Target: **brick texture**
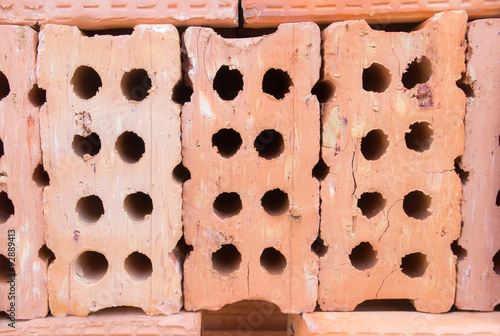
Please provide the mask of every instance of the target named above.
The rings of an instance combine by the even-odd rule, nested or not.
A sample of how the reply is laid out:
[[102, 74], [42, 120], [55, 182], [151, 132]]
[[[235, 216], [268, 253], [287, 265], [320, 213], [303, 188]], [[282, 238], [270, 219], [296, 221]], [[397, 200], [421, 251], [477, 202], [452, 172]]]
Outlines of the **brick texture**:
[[228, 303], [250, 299], [262, 299], [277, 304], [282, 312], [313, 311], [317, 293], [317, 258], [310, 248], [318, 232], [319, 187], [311, 172], [318, 159], [319, 147], [319, 104], [310, 91], [320, 75], [320, 38], [318, 26], [311, 23], [281, 25], [273, 35], [244, 39], [224, 39], [208, 28], [188, 28], [183, 37], [189, 62], [187, 70], [194, 90], [191, 102], [183, 106], [182, 121], [183, 160], [193, 177], [184, 184], [184, 204], [183, 215], [186, 242], [195, 248], [187, 257], [185, 265], [185, 305], [188, 310], [205, 309], [217, 309]]
[[[8, 297], [11, 290], [9, 264], [9, 242], [14, 244], [15, 255], [11, 255], [16, 274], [15, 281], [15, 317], [24, 319], [46, 316], [48, 309], [46, 284], [47, 278], [47, 265], [39, 256], [39, 251], [44, 244], [44, 231], [42, 215], [42, 187], [33, 179], [33, 175], [42, 158], [40, 144], [39, 121], [39, 106], [28, 99], [36, 82], [36, 57], [37, 33], [29, 27], [3, 26], [0, 31], [0, 148], [0, 311], [8, 310], [12, 302]], [[15, 231], [10, 241], [8, 235], [11, 230]]]
[[139, 307], [149, 314], [174, 313], [181, 308], [181, 263], [175, 252], [175, 247], [182, 234], [181, 211], [181, 184], [174, 179], [172, 171], [181, 160], [180, 125], [180, 107], [171, 100], [173, 87], [181, 77], [179, 36], [174, 27], [169, 25], [139, 25], [131, 36], [104, 36], [86, 37], [75, 27], [48, 25], [41, 30], [40, 37], [38, 72], [41, 86], [47, 89], [47, 103], [41, 111], [41, 130], [44, 161], [52, 183], [44, 192], [48, 245], [55, 254], [56, 260], [49, 266], [49, 294], [51, 313], [57, 317], [69, 314], [84, 315], [106, 307], [126, 305]]
[[459, 309], [476, 310], [491, 310], [500, 303], [500, 176], [499, 172], [500, 148], [500, 118], [497, 107], [500, 102], [499, 94], [500, 90], [500, 19], [474, 21], [469, 25], [468, 36], [470, 57], [467, 67], [467, 80], [472, 84], [473, 96], [468, 99], [465, 122], [465, 148], [462, 160], [463, 169], [468, 173], [468, 178], [463, 187], [462, 212], [463, 227], [459, 245], [466, 250], [458, 256], [464, 259], [458, 261], [457, 292], [456, 304]]
[[242, 0], [242, 5], [246, 27], [271, 27], [286, 22], [312, 21], [322, 24], [343, 20], [364, 19], [382, 29], [386, 28], [388, 23], [409, 22], [417, 22], [422, 21], [441, 11], [456, 10], [466, 10], [471, 18], [499, 16], [500, 12], [500, 0], [492, 0], [461, 1], [445, 0], [430, 1], [410, 0], [399, 1], [395, 0], [315, 0], [311, 1], [303, 0]]
[[175, 0], [138, 0], [134, 1], [120, 0], [21, 0], [12, 1], [2, 1], [0, 8], [0, 24], [20, 24], [24, 25], [47, 24], [74, 25], [84, 29], [93, 29], [126, 28], [141, 24], [172, 24], [180, 26], [199, 25], [208, 25], [218, 27], [234, 27], [238, 25], [238, 2], [234, 0], [185, 0], [181, 1]]
[[500, 312], [480, 314], [467, 312], [456, 312], [447, 314], [435, 315], [412, 312], [370, 312], [330, 313], [318, 312], [309, 314], [292, 316], [290, 325], [294, 335], [299, 336], [313, 335], [318, 336], [326, 335], [351, 336], [387, 336], [392, 335], [419, 336], [466, 336], [471, 335], [493, 336], [500, 335]]
[[350, 21], [333, 24], [323, 31], [324, 53], [324, 77], [335, 86], [335, 94], [323, 107], [323, 157], [331, 172], [321, 184], [321, 233], [328, 250], [320, 262], [319, 304], [324, 311], [351, 311], [362, 301], [375, 299], [410, 299], [418, 311], [437, 313], [449, 310], [454, 301], [455, 285], [455, 260], [450, 245], [459, 236], [461, 187], [459, 178], [454, 171], [454, 159], [462, 154], [464, 138], [463, 120], [465, 107], [465, 94], [455, 85], [464, 69], [466, 13], [462, 11], [439, 13], [411, 33], [390, 33], [372, 30], [365, 21]]

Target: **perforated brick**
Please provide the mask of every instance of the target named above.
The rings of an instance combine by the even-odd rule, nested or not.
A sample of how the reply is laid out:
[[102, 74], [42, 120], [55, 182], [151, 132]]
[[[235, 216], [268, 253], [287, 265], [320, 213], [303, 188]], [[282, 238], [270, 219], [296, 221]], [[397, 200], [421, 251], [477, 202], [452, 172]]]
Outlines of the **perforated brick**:
[[455, 258], [449, 245], [459, 236], [461, 187], [459, 178], [454, 171], [454, 160], [463, 152], [465, 96], [456, 84], [464, 68], [466, 12], [457, 11], [438, 14], [410, 33], [390, 33], [372, 30], [365, 21], [349, 21], [333, 24], [323, 31], [324, 55], [324, 76], [335, 88], [334, 96], [325, 104], [323, 112], [323, 157], [331, 171], [321, 185], [321, 233], [328, 250], [320, 262], [319, 304], [324, 311], [350, 311], [363, 301], [375, 299], [411, 299], [418, 311], [437, 313], [449, 310], [454, 301], [455, 285]]
[[228, 303], [249, 299], [262, 299], [277, 304], [282, 312], [313, 311], [317, 293], [317, 258], [310, 248], [318, 232], [318, 183], [312, 176], [311, 172], [318, 159], [319, 147], [319, 104], [310, 91], [318, 79], [321, 60], [319, 28], [313, 23], [281, 25], [274, 34], [249, 39], [224, 39], [208, 28], [188, 28], [183, 37], [189, 63], [188, 72], [194, 91], [191, 102], [183, 106], [182, 121], [183, 161], [193, 177], [184, 184], [183, 218], [186, 242], [195, 248], [186, 258], [184, 287], [185, 306], [188, 310], [205, 309], [217, 309]]
[[469, 46], [467, 72], [467, 80], [472, 86], [472, 90], [469, 94], [465, 120], [465, 148], [462, 160], [462, 168], [465, 172], [463, 189], [462, 210], [463, 229], [457, 248], [459, 253], [456, 306], [461, 309], [474, 310], [493, 310], [500, 302], [500, 171], [500, 116], [498, 112], [500, 85], [500, 20], [495, 19], [475, 21], [469, 24], [468, 37]]
[[[40, 93], [37, 89], [35, 72], [37, 33], [29, 27], [4, 26], [0, 28], [0, 206], [0, 311], [10, 310], [9, 314], [18, 319], [24, 319], [46, 316], [48, 309], [46, 284], [47, 280], [47, 263], [39, 257], [39, 252], [44, 244], [44, 229], [42, 215], [42, 194], [43, 182], [39, 180], [38, 172], [42, 171], [39, 125], [39, 108], [37, 99]], [[13, 262], [14, 273], [9, 262]]]
[[420, 22], [439, 12], [453, 10], [466, 10], [471, 18], [499, 16], [500, 12], [500, 0], [492, 0], [459, 1], [447, 0], [431, 0], [427, 1], [413, 0], [312, 0], [242, 0], [242, 4], [245, 26], [252, 27], [271, 27], [286, 22], [312, 21], [323, 24], [344, 20], [356, 20], [363, 19], [374, 25], [379, 29], [391, 29], [387, 24], [394, 23]]
[[238, 25], [238, 2], [234, 0], [138, 0], [134, 1], [120, 0], [13, 0], [3, 1], [0, 7], [0, 24], [7, 24], [38, 25], [48, 24], [73, 25], [85, 29], [129, 28], [139, 24], [172, 24], [180, 26], [197, 25], [208, 25], [218, 27], [234, 27]]
[[181, 211], [181, 184], [174, 179], [172, 171], [181, 160], [180, 125], [180, 107], [171, 100], [173, 87], [181, 78], [179, 37], [174, 27], [169, 25], [137, 26], [131, 36], [104, 36], [86, 37], [75, 27], [48, 25], [41, 30], [40, 37], [38, 72], [41, 86], [47, 89], [47, 103], [41, 111], [42, 141], [44, 161], [52, 180], [44, 195], [48, 245], [57, 257], [49, 269], [49, 296], [51, 312], [55, 317], [68, 314], [83, 315], [107, 307], [123, 305], [141, 307], [147, 314], [174, 313], [181, 308], [181, 265], [174, 249], [182, 234]]

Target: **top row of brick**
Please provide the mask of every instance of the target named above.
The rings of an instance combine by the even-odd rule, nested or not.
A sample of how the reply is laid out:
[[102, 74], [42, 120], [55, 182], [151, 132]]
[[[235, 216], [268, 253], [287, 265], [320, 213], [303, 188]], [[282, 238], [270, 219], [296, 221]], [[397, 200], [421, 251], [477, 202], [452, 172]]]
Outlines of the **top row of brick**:
[[[238, 0], [90, 0], [11, 0], [0, 3], [0, 24], [32, 25], [53, 24], [77, 26], [82, 29], [96, 29], [129, 28], [139, 24], [172, 24], [178, 26], [199, 25], [217, 27], [238, 27]], [[490, 17], [500, 15], [500, 0], [240, 0], [245, 27], [274, 27], [281, 23], [290, 22], [313, 21], [320, 24], [324, 24], [342, 20], [364, 19], [371, 23], [383, 26], [390, 23], [423, 21], [438, 12], [450, 10], [466, 10], [470, 18]]]

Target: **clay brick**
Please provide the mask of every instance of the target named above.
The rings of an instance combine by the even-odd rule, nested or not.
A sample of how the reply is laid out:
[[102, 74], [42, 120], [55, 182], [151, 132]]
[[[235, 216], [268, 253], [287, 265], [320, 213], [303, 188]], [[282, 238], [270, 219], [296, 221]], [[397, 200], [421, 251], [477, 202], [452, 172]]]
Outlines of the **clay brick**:
[[500, 118], [497, 107], [500, 103], [500, 65], [498, 60], [500, 56], [500, 19], [475, 21], [469, 24], [468, 36], [470, 57], [467, 67], [467, 80], [472, 86], [473, 91], [469, 95], [465, 120], [465, 148], [462, 159], [462, 167], [468, 176], [463, 187], [462, 212], [463, 226], [458, 248], [463, 247], [458, 264], [456, 306], [461, 309], [474, 310], [493, 310], [500, 302], [500, 220], [500, 177], [499, 173], [500, 147]]
[[38, 72], [41, 86], [47, 89], [47, 102], [41, 111], [41, 130], [44, 161], [51, 178], [51, 184], [44, 192], [48, 244], [57, 258], [49, 268], [49, 298], [52, 315], [59, 316], [69, 314], [84, 315], [106, 307], [126, 305], [139, 307], [149, 314], [174, 313], [181, 308], [181, 263], [174, 250], [182, 234], [181, 209], [181, 184], [174, 179], [172, 171], [181, 160], [180, 125], [180, 106], [171, 100], [173, 87], [181, 79], [180, 50], [179, 38], [175, 27], [168, 25], [138, 25], [131, 36], [104, 36], [86, 37], [75, 27], [48, 25], [41, 30], [40, 37]]
[[250, 299], [262, 299], [277, 304], [282, 312], [313, 311], [317, 293], [317, 258], [310, 248], [318, 232], [319, 184], [310, 174], [319, 157], [319, 104], [310, 91], [320, 75], [320, 37], [318, 27], [312, 23], [281, 25], [274, 34], [255, 38], [241, 39], [224, 39], [208, 28], [188, 28], [183, 37], [190, 65], [188, 71], [194, 92], [190, 103], [183, 106], [182, 121], [183, 160], [193, 177], [184, 184], [183, 218], [186, 242], [195, 248], [185, 261], [185, 306], [188, 310], [205, 309], [217, 309], [228, 303]]
[[286, 22], [314, 21], [319, 24], [325, 24], [343, 20], [356, 20], [363, 19], [370, 23], [378, 26], [382, 29], [387, 28], [387, 24], [396, 23], [420, 22], [439, 12], [451, 10], [466, 10], [470, 18], [499, 16], [500, 12], [500, 0], [459, 1], [447, 0], [430, 1], [408, 0], [403, 1], [389, 0], [316, 0], [312, 1], [304, 0], [242, 0], [242, 4], [245, 26], [250, 27], [271, 27]]
[[467, 17], [465, 11], [439, 13], [411, 33], [391, 33], [372, 30], [365, 21], [350, 21], [333, 24], [323, 31], [324, 55], [324, 76], [335, 88], [334, 96], [325, 104], [323, 112], [323, 157], [331, 172], [321, 184], [321, 234], [328, 248], [325, 256], [320, 258], [319, 287], [319, 304], [324, 311], [351, 311], [362, 301], [376, 299], [410, 299], [418, 311], [438, 313], [449, 310], [453, 303], [455, 290], [455, 258], [449, 245], [459, 236], [461, 187], [459, 178], [454, 171], [454, 159], [462, 154], [464, 138], [463, 120], [465, 107], [465, 94], [455, 85], [464, 70], [465, 29]]
[[139, 0], [133, 1], [121, 0], [12, 0], [3, 2], [0, 6], [0, 24], [18, 24], [22, 25], [49, 24], [72, 25], [85, 29], [131, 28], [139, 24], [173, 24], [178, 26], [201, 25], [208, 25], [216, 27], [236, 27], [238, 23], [238, 0], [232, 0]]
[[16, 329], [8, 328], [3, 321], [0, 324], [0, 334], [3, 336], [23, 336], [27, 335], [50, 336], [75, 336], [79, 335], [102, 336], [124, 336], [147, 335], [170, 336], [199, 336], [201, 333], [201, 317], [200, 313], [183, 312], [169, 316], [161, 316], [152, 317], [127, 311], [120, 310], [118, 312], [110, 311], [84, 317], [50, 317], [28, 321], [20, 321], [16, 322]]
[[333, 313], [318, 312], [314, 313], [292, 316], [290, 326], [296, 336], [306, 336], [310, 335], [321, 336], [325, 335], [352, 336], [390, 336], [402, 335], [411, 336], [436, 336], [440, 335], [453, 336], [481, 335], [486, 336], [500, 335], [500, 312], [486, 313], [456, 312], [447, 314], [435, 315], [412, 312], [341, 312]]
[[[16, 274], [15, 281], [15, 317], [19, 319], [42, 317], [48, 313], [48, 302], [46, 286], [47, 278], [47, 263], [39, 257], [39, 251], [44, 244], [44, 235], [42, 213], [42, 183], [37, 172], [43, 171], [42, 165], [38, 171], [37, 167], [41, 162], [41, 155], [39, 125], [39, 110], [36, 81], [36, 55], [37, 33], [29, 27], [1, 26], [0, 33], [0, 192], [0, 311], [6, 311], [14, 301], [9, 300], [11, 272], [9, 265], [9, 242], [14, 244], [15, 254], [12, 258]], [[16, 231], [11, 240], [7, 238], [10, 230]]]

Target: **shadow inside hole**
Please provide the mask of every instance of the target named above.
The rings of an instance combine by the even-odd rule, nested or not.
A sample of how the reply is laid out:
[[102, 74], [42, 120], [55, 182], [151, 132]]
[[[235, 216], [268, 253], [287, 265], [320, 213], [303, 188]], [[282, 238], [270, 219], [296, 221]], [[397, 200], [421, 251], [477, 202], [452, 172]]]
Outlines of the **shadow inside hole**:
[[366, 300], [356, 306], [354, 310], [355, 312], [378, 311], [411, 311], [416, 312], [415, 308], [412, 304], [410, 300], [406, 299], [377, 299], [373, 300]]
[[462, 156], [458, 156], [454, 161], [454, 168], [455, 172], [459, 177], [461, 181], [462, 185], [463, 185], [468, 181], [470, 173], [462, 168]]
[[124, 264], [124, 268], [131, 278], [136, 282], [142, 282], [149, 278], [153, 272], [153, 268], [152, 263], [150, 258], [144, 254], [137, 251], [135, 251], [128, 256], [125, 260]]
[[460, 79], [456, 81], [456, 85], [461, 89], [468, 98], [473, 98], [474, 96], [474, 91], [473, 87], [469, 81], [469, 80], [465, 72], [462, 72], [461, 77]]
[[497, 205], [495, 206], [500, 206], [500, 189], [497, 193], [496, 200], [495, 204]]
[[179, 240], [176, 245], [173, 252], [180, 264], [180, 265], [184, 265], [184, 262], [187, 257], [193, 250], [193, 246], [187, 244], [183, 235]]
[[328, 252], [328, 246], [326, 246], [323, 239], [318, 236], [311, 246], [311, 251], [314, 252], [317, 256], [321, 258], [322, 257]]
[[269, 160], [279, 157], [283, 152], [285, 148], [283, 136], [275, 130], [270, 129], [266, 129], [260, 133], [257, 137], [254, 142], [254, 146], [258, 153], [260, 157]]
[[498, 304], [494, 307], [493, 311], [500, 311], [500, 304]]
[[212, 254], [212, 263], [213, 269], [217, 271], [220, 275], [226, 276], [235, 271], [239, 269], [242, 260], [241, 255], [237, 248], [231, 244], [221, 245], [221, 248]]
[[229, 129], [225, 128], [226, 129], [221, 129], [216, 133], [212, 137], [212, 146], [217, 148], [219, 154], [224, 158], [228, 158], [234, 155], [242, 145], [242, 140], [241, 136], [238, 132], [233, 129]]
[[367, 133], [361, 140], [361, 152], [365, 159], [370, 160], [376, 160], [380, 158], [386, 151], [389, 145], [388, 137], [382, 130], [378, 129], [374, 129]]
[[173, 169], [172, 173], [174, 180], [178, 182], [179, 183], [183, 183], [191, 179], [191, 174], [189, 170], [184, 166], [182, 162], [181, 162]]
[[431, 197], [419, 190], [416, 190], [409, 193], [404, 197], [403, 204], [403, 209], [406, 214], [410, 217], [420, 220], [426, 219], [432, 213], [428, 210], [431, 204]]
[[12, 272], [11, 268], [11, 264], [9, 260], [6, 256], [0, 254], [0, 283], [4, 283], [8, 281], [10, 279], [11, 275], [15, 273], [16, 272]]
[[10, 92], [10, 87], [9, 82], [7, 78], [4, 73], [0, 71], [0, 100], [1, 100], [8, 96]]
[[432, 65], [430, 60], [425, 56], [419, 58], [415, 58], [411, 63], [409, 63], [402, 77], [402, 82], [405, 88], [410, 89], [414, 88], [418, 84], [422, 84], [427, 82], [430, 78], [432, 74]]
[[130, 101], [138, 102], [143, 100], [149, 95], [149, 91], [152, 86], [152, 82], [146, 70], [142, 69], [132, 69], [131, 71], [124, 73], [121, 82], [121, 86], [122, 92], [126, 99]]
[[98, 196], [94, 195], [83, 197], [78, 200], [76, 206], [76, 211], [78, 214], [81, 221], [85, 224], [92, 224], [97, 222], [104, 214], [104, 209], [102, 201]]
[[274, 190], [267, 191], [261, 199], [261, 205], [265, 211], [267, 213], [272, 216], [278, 216], [282, 215], [288, 211], [289, 205], [289, 201], [288, 194], [279, 189], [272, 189]]
[[10, 319], [9, 314], [5, 313], [7, 312], [1, 311], [0, 312], [0, 321], [3, 320]]
[[6, 223], [9, 219], [9, 218], [15, 214], [15, 211], [13, 203], [6, 192], [2, 191], [1, 193], [0, 191], [0, 224], [2, 224]]
[[326, 164], [322, 157], [321, 156], [318, 162], [314, 167], [312, 171], [312, 176], [318, 180], [319, 181], [323, 181], [328, 175], [330, 171], [330, 167]]
[[234, 192], [226, 192], [219, 194], [216, 198], [213, 203], [213, 208], [218, 217], [222, 218], [222, 219], [231, 217], [239, 214], [242, 209], [242, 202], [240, 197], [238, 193]]
[[83, 35], [87, 37], [102, 36], [106, 35], [113, 36], [119, 36], [132, 35], [134, 28], [117, 28], [115, 29], [91, 30], [86, 30], [80, 29], [80, 31]]
[[467, 258], [467, 252], [463, 247], [459, 245], [458, 240], [455, 240], [451, 245], [451, 249], [453, 253], [457, 258], [457, 262], [458, 262], [462, 261], [466, 256]]
[[56, 258], [54, 253], [44, 244], [39, 250], [38, 253], [38, 257], [47, 264], [47, 266], [51, 264]]
[[383, 197], [379, 192], [364, 192], [358, 200], [357, 205], [360, 209], [365, 217], [370, 218], [374, 217], [382, 211], [386, 204], [386, 200]]
[[124, 209], [132, 221], [136, 222], [140, 222], [144, 220], [147, 216], [152, 214], [153, 208], [153, 203], [151, 198], [148, 194], [141, 192], [137, 192], [132, 194], [127, 195], [124, 200]]
[[378, 261], [377, 257], [377, 253], [369, 242], [361, 242], [360, 244], [353, 248], [349, 256], [352, 266], [359, 270], [363, 271], [372, 268]]
[[403, 32], [408, 33], [413, 31], [418, 30], [422, 22], [410, 22], [408, 23], [374, 23], [370, 24], [371, 29], [379, 31], [392, 32]]
[[87, 281], [92, 282], [96, 282], [102, 279], [106, 275], [108, 268], [108, 262], [105, 256], [99, 252], [91, 251], [85, 251], [76, 259], [75, 264], [75, 272], [78, 277]]
[[92, 67], [86, 66], [79, 66], [75, 71], [70, 83], [73, 87], [74, 92], [78, 97], [82, 99], [87, 100], [95, 96], [100, 88], [102, 87], [102, 81], [99, 75]]
[[494, 256], [492, 260], [493, 262], [493, 268], [494, 272], [498, 275], [500, 275], [500, 249]]
[[401, 263], [401, 271], [406, 275], [411, 278], [420, 277], [424, 275], [427, 268], [428, 264], [427, 258], [425, 254], [419, 252], [413, 253], [407, 255], [402, 258]]
[[133, 164], [137, 162], [141, 159], [145, 152], [145, 144], [143, 139], [135, 133], [130, 131], [125, 131], [118, 137], [115, 144], [115, 148], [118, 153], [120, 157], [124, 162], [129, 164]]
[[272, 247], [267, 247], [262, 253], [260, 257], [260, 263], [263, 269], [267, 271], [271, 275], [281, 275], [287, 266], [287, 262], [285, 256], [281, 252], [276, 249]]
[[333, 83], [331, 81], [327, 80], [321, 80], [316, 83], [312, 89], [311, 93], [316, 96], [320, 104], [321, 103], [325, 103], [329, 101], [334, 95], [335, 91], [335, 87]]
[[174, 87], [172, 93], [172, 100], [176, 103], [182, 105], [186, 103], [191, 101], [191, 97], [193, 93], [193, 91], [192, 87], [188, 86], [184, 80], [180, 80]]
[[37, 84], [34, 84], [31, 90], [29, 91], [28, 95], [28, 99], [33, 106], [37, 107], [41, 107], [46, 101], [46, 90], [39, 88]]
[[0, 138], [0, 158], [3, 157], [4, 153], [5, 155], [4, 150], [4, 144], [2, 140]]
[[262, 88], [263, 92], [268, 94], [279, 100], [284, 98], [286, 94], [290, 92], [290, 88], [293, 84], [292, 80], [287, 72], [280, 69], [270, 68], [265, 74], [263, 78], [262, 84]]
[[390, 72], [386, 67], [379, 63], [374, 62], [367, 68], [363, 70], [362, 79], [362, 86], [365, 91], [368, 91], [380, 93], [384, 92], [389, 86], [391, 81], [391, 76]]
[[79, 156], [85, 160], [89, 157], [92, 157], [98, 154], [101, 148], [101, 143], [99, 135], [95, 133], [91, 133], [91, 134], [85, 137], [79, 135], [75, 135], [72, 142], [72, 147], [75, 154]]
[[50, 184], [50, 179], [48, 174], [45, 170], [43, 166], [40, 162], [34, 170], [32, 176], [33, 181], [37, 184], [38, 187], [42, 187], [47, 186]]
[[405, 134], [405, 140], [407, 148], [419, 152], [425, 151], [429, 149], [433, 141], [433, 136], [434, 132], [431, 127], [430, 123], [426, 122], [417, 122], [410, 125], [410, 131]]
[[117, 307], [111, 307], [100, 309], [97, 311], [89, 313], [88, 317], [107, 316], [116, 318], [116, 316], [124, 317], [125, 316], [140, 316], [142, 315], [147, 316], [143, 309], [138, 307], [126, 306], [119, 306]]
[[238, 69], [231, 69], [226, 65], [222, 65], [218, 70], [214, 79], [213, 84], [213, 88], [218, 94], [221, 99], [228, 101], [234, 100], [238, 96], [239, 92], [243, 90], [243, 77]]

